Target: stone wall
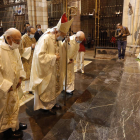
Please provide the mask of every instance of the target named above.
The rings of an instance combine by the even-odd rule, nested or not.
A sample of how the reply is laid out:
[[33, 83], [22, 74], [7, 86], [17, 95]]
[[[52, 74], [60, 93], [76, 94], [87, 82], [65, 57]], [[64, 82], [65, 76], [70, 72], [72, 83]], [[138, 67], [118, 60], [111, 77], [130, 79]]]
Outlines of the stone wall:
[[28, 10], [28, 14], [29, 22], [34, 28], [36, 25], [37, 24], [41, 24], [42, 31], [46, 31], [48, 27], [48, 18], [47, 5], [47, 1], [45, 0], [27, 0]]
[[[132, 44], [133, 45], [138, 42], [139, 42], [139, 38], [137, 41], [138, 34], [140, 27], [140, 0], [124, 0], [124, 4], [123, 15], [123, 25], [127, 27], [128, 27], [129, 30], [131, 34], [131, 36], [128, 36], [128, 44]], [[129, 6], [128, 8], [129, 2], [131, 3], [133, 11], [133, 14], [131, 15], [129, 15]]]

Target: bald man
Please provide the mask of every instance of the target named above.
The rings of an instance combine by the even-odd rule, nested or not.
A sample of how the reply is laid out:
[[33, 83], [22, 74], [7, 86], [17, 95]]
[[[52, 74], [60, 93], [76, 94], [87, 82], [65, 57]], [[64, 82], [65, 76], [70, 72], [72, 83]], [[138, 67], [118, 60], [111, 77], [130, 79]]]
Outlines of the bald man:
[[74, 87], [75, 76], [74, 69], [74, 60], [76, 60], [77, 55], [79, 48], [81, 42], [85, 39], [85, 35], [82, 31], [78, 31], [76, 34], [70, 37], [70, 44], [71, 46], [68, 51], [68, 58], [69, 60], [67, 72], [67, 94], [73, 95]]
[[35, 31], [34, 27], [30, 26], [28, 27], [27, 28], [27, 32], [26, 34], [22, 36], [22, 41], [19, 49], [20, 51], [21, 56], [23, 65], [24, 67], [25, 73], [26, 71], [25, 87], [24, 92], [30, 93], [33, 94], [32, 91], [29, 90], [30, 75], [32, 62], [33, 54], [36, 42], [36, 41], [35, 37], [34, 39]]
[[3, 38], [4, 39], [0, 40], [0, 133], [7, 131], [9, 136], [17, 137], [22, 136], [22, 134], [21, 130], [23, 130], [27, 128], [27, 125], [20, 123], [19, 125], [18, 117], [20, 104], [19, 103], [19, 97], [18, 93], [23, 91], [21, 89], [21, 84], [22, 80], [26, 78], [26, 74], [23, 68], [20, 55], [18, 50], [21, 39], [21, 34], [18, 30], [14, 28], [10, 28], [4, 33]]

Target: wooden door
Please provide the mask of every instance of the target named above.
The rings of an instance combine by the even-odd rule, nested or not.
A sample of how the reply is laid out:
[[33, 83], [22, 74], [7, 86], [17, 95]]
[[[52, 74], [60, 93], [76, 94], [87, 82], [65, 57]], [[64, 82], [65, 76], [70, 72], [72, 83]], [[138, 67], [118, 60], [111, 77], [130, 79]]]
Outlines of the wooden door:
[[25, 18], [25, 14], [21, 14], [23, 15], [15, 15], [15, 21], [14, 19], [15, 28], [22, 32], [24, 29]]

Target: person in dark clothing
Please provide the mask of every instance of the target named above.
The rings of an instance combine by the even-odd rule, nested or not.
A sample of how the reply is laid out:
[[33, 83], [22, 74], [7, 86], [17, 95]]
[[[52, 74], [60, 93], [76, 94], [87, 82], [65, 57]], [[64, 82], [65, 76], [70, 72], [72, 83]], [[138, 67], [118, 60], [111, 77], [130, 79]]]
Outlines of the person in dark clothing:
[[115, 35], [115, 37], [119, 40], [117, 41], [118, 45], [118, 58], [120, 59], [124, 59], [125, 55], [125, 53], [127, 42], [127, 36], [131, 35], [130, 34], [130, 33], [127, 27], [122, 26], [122, 24], [120, 23], [117, 24], [117, 29]]
[[90, 33], [87, 38], [87, 43], [89, 49], [91, 47], [91, 43], [92, 39]]
[[37, 42], [42, 35], [43, 33], [41, 30], [41, 25], [39, 24], [36, 25], [37, 30], [35, 34], [35, 38]]
[[28, 23], [27, 21], [24, 25], [24, 31], [20, 34], [22, 34], [22, 37], [27, 31], [27, 27], [31, 26], [30, 25], [29, 21]]

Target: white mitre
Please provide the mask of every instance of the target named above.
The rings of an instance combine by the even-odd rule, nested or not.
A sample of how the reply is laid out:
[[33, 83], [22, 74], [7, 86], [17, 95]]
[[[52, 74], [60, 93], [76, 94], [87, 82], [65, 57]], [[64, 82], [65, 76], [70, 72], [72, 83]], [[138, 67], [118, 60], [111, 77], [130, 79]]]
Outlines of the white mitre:
[[64, 13], [59, 21], [57, 25], [57, 29], [62, 32], [67, 34], [67, 32], [68, 32], [71, 25], [74, 19], [73, 18], [69, 21], [67, 21], [67, 18], [65, 13]]

